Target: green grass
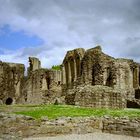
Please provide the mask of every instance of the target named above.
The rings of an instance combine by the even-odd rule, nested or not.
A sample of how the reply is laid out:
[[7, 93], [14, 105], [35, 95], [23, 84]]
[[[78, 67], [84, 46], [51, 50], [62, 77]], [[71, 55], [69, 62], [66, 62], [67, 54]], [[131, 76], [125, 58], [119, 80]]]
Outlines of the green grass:
[[[30, 116], [34, 118], [39, 119], [44, 116], [46, 116], [50, 119], [55, 119], [59, 117], [65, 116], [66, 117], [81, 117], [92, 116], [101, 117], [107, 115], [107, 116], [118, 117], [124, 117], [126, 116], [130, 118], [140, 117], [140, 110], [138, 109], [128, 109], [120, 110], [106, 109], [102, 109], [88, 108], [72, 106], [62, 105], [46, 105], [40, 106], [36, 105], [30, 106], [22, 106], [22, 105], [19, 107], [25, 107], [24, 111], [19, 111], [14, 113], [19, 114]], [[27, 107], [27, 111], [26, 109]]]

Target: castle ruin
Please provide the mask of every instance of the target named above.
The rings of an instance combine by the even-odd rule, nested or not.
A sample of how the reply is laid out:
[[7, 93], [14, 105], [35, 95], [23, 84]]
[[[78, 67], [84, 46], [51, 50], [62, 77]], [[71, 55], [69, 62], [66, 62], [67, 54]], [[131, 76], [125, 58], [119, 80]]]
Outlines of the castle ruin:
[[41, 68], [41, 63], [38, 59], [33, 57], [29, 57], [29, 64], [28, 73], [25, 77], [24, 74], [25, 68], [23, 64], [16, 64], [10, 63], [0, 62], [0, 104], [7, 104], [7, 105], [16, 103], [17, 104], [49, 104], [57, 102], [60, 103], [74, 105], [91, 107], [110, 108], [120, 108], [133, 107], [140, 108], [140, 64], [133, 61], [129, 59], [116, 59], [103, 53], [101, 47], [97, 45], [97, 47], [87, 50], [86, 51], [82, 48], [75, 49], [71, 51], [68, 51], [65, 57], [61, 66], [61, 70], [57, 70], [47, 69]]

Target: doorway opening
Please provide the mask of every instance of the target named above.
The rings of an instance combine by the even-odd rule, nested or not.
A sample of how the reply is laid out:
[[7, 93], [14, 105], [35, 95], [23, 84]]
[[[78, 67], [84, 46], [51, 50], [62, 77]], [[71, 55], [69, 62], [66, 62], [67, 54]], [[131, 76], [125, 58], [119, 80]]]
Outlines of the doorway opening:
[[11, 105], [13, 103], [13, 99], [9, 97], [10, 98], [7, 98], [5, 103], [7, 104], [5, 105]]

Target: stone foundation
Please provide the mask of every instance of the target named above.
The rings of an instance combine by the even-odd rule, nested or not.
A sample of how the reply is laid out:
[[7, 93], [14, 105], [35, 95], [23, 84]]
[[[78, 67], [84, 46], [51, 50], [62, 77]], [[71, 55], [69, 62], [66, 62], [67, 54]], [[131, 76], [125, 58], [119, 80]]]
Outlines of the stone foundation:
[[99, 108], [125, 108], [126, 106], [126, 102], [125, 97], [126, 99], [125, 93], [121, 92], [123, 91], [116, 90], [110, 87], [104, 86], [99, 86], [101, 85], [95, 86], [84, 85], [82, 86], [78, 86], [78, 87], [74, 89], [70, 89], [67, 91], [66, 98], [66, 104], [74, 105], [73, 104], [80, 106], [83, 106]]
[[20, 115], [14, 115], [2, 114], [1, 112], [0, 117], [0, 127], [1, 129], [0, 134], [0, 138], [8, 136], [15, 136], [19, 137], [20, 140], [22, 136], [23, 137], [27, 137], [44, 136], [53, 136], [63, 134], [80, 134], [93, 133], [98, 131], [101, 132], [123, 135], [127, 135], [136, 137], [140, 137], [140, 118], [133, 119], [125, 118], [121, 118], [115, 117], [117, 118], [105, 117], [100, 118], [92, 117], [86, 117], [82, 118], [82, 117], [75, 118], [65, 117], [59, 118], [55, 120], [48, 120], [47, 118], [43, 118], [39, 121], [33, 119], [33, 118]]

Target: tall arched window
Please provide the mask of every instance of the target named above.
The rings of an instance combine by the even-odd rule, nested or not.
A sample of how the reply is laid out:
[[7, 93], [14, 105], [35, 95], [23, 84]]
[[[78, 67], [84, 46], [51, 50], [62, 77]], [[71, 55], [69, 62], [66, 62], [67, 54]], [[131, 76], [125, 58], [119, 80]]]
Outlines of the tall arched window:
[[133, 87], [136, 88], [137, 86], [137, 69], [135, 68], [133, 68]]
[[74, 82], [75, 75], [74, 68], [74, 59], [72, 58], [70, 58], [70, 64], [71, 76], [71, 82]]
[[112, 79], [111, 72], [110, 68], [107, 68], [107, 75], [106, 86], [111, 86], [112, 84]]
[[93, 65], [92, 74], [92, 85], [95, 85], [95, 65]]
[[68, 86], [69, 76], [68, 63], [67, 61], [64, 63], [65, 71], [66, 83]]
[[76, 67], [77, 73], [77, 77], [80, 76], [80, 58], [77, 54], [76, 59]]

